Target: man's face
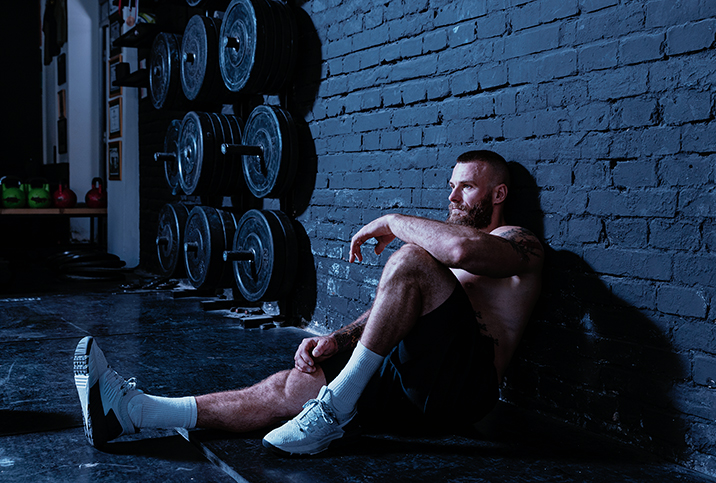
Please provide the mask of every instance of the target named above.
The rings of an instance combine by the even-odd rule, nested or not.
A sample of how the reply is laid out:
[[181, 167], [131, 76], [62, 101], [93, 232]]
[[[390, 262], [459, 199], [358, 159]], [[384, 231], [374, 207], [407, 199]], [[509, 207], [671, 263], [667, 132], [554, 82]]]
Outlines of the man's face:
[[479, 229], [489, 226], [493, 214], [492, 191], [488, 164], [477, 162], [468, 162], [466, 163], [457, 163], [454, 169], [449, 183], [451, 188], [449, 211], [447, 222]]

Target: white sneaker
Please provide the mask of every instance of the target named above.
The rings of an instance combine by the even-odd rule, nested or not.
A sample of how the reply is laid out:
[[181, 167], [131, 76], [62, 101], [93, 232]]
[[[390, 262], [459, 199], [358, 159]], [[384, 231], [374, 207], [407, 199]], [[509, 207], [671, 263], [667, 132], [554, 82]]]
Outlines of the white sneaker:
[[106, 359], [93, 337], [85, 337], [77, 345], [74, 357], [74, 378], [81, 404], [84, 422], [85, 434], [90, 444], [94, 446], [101, 445], [124, 434], [132, 434], [138, 431], [134, 426], [129, 417], [127, 407], [129, 400], [142, 391], [136, 389], [136, 381], [132, 379], [126, 381], [108, 366]]
[[262, 442], [264, 447], [283, 454], [290, 454], [311, 455], [319, 453], [327, 449], [331, 442], [342, 437], [344, 433], [344, 427], [352, 420], [356, 413], [355, 409], [346, 417], [338, 419], [332, 401], [333, 394], [325, 385], [316, 399], [309, 400], [300, 414], [280, 427], [275, 429], [266, 435]]

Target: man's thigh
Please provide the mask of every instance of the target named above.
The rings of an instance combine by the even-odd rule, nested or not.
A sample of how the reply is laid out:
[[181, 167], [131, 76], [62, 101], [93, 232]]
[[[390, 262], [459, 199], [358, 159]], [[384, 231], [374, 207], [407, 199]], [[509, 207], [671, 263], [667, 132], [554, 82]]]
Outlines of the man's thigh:
[[[434, 311], [420, 318], [414, 328], [385, 359], [383, 365], [371, 380], [360, 399], [358, 405], [360, 421], [367, 426], [411, 426], [419, 425], [442, 426], [471, 423], [480, 419], [493, 408], [498, 396], [497, 378], [494, 363], [494, 341], [480, 333], [472, 307], [462, 287], [458, 284], [446, 302]], [[350, 356], [349, 351], [323, 362], [323, 368], [328, 382], [338, 374]]]

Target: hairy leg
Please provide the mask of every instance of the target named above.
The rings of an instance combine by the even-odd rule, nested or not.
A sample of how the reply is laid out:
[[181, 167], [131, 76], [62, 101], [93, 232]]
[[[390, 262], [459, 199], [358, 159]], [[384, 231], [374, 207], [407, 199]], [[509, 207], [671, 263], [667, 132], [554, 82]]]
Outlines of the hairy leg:
[[441, 305], [452, 293], [458, 281], [449, 269], [430, 255], [425, 249], [412, 244], [406, 244], [393, 254], [384, 267], [375, 300], [361, 338], [361, 344], [376, 353], [385, 356], [411, 330], [419, 316], [427, 314]]
[[326, 379], [321, 369], [311, 374], [298, 371], [294, 368], [274, 374], [253, 386], [237, 390], [210, 394], [197, 397], [197, 427], [212, 428], [238, 432], [244, 432], [260, 429], [297, 415], [306, 401], [317, 396], [322, 386], [326, 384]]

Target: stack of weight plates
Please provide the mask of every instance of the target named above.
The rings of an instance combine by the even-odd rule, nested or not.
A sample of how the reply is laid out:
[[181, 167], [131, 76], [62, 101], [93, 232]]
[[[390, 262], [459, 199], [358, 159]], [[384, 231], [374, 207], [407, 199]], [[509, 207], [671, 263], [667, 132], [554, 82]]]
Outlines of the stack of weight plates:
[[230, 91], [248, 94], [275, 94], [280, 92], [290, 78], [295, 65], [296, 53], [296, 21], [288, 5], [282, 2], [273, 0], [233, 0], [226, 11], [222, 24], [219, 39], [219, 66], [224, 83]]

